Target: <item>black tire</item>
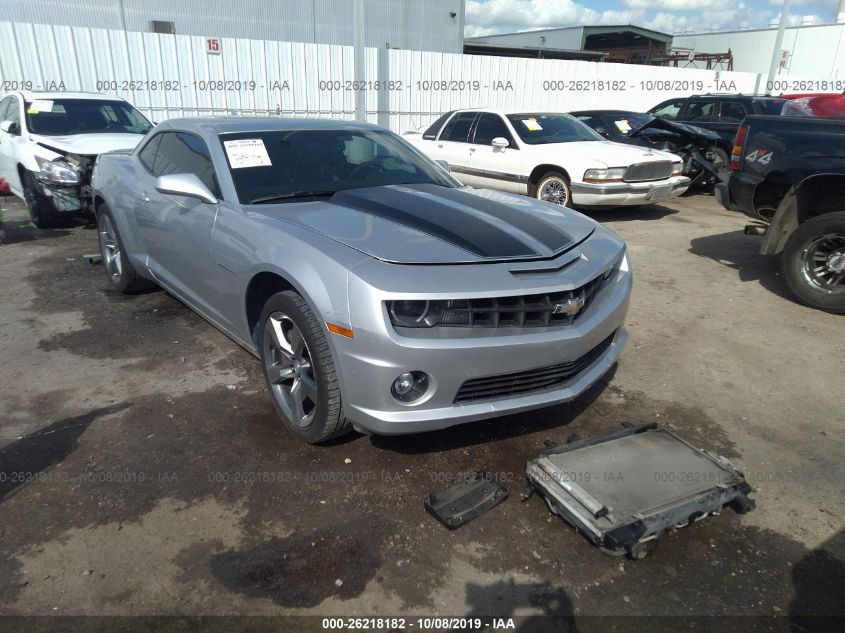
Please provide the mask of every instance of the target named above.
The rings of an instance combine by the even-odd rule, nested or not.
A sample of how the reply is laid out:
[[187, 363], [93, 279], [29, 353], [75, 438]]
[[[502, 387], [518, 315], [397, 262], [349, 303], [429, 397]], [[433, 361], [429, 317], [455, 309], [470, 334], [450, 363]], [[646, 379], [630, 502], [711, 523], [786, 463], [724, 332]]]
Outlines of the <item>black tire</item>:
[[[550, 171], [543, 174], [531, 185], [530, 194], [534, 198], [552, 203], [560, 206], [573, 207], [570, 179], [564, 173], [557, 171]], [[562, 192], [562, 196], [551, 200], [544, 192], [545, 187], [553, 183], [560, 187]]]
[[[322, 443], [347, 433], [351, 428], [351, 423], [343, 416], [341, 395], [336, 372], [323, 325], [315, 316], [303, 297], [293, 291], [284, 291], [275, 294], [269, 298], [262, 309], [256, 333], [266, 384], [277, 412], [287, 427], [300, 439], [313, 444]], [[279, 379], [279, 374], [291, 358], [277, 345], [278, 329], [274, 338], [272, 334], [274, 323], [280, 327], [286, 323], [288, 328], [284, 343], [291, 345], [295, 357], [296, 336], [294, 326], [304, 341], [304, 348], [297, 360], [296, 375]], [[302, 381], [308, 380], [316, 386], [316, 401], [300, 399], [299, 413], [304, 413], [298, 420], [292, 404], [292, 392], [297, 380]], [[300, 369], [307, 364], [308, 369]]]
[[31, 221], [34, 226], [42, 229], [51, 227], [55, 225], [58, 219], [58, 214], [51, 200], [41, 192], [36, 178], [33, 172], [24, 169], [22, 181], [24, 196], [24, 200], [28, 208]]
[[838, 314], [845, 314], [845, 271], [842, 267], [845, 260], [845, 212], [835, 212], [816, 217], [801, 224], [788, 239], [781, 258], [782, 273], [792, 293], [804, 304], [821, 310]]
[[97, 217], [98, 240], [104, 268], [113, 286], [120, 292], [126, 294], [132, 294], [151, 288], [155, 284], [138, 274], [127, 255], [113, 217], [107, 205], [103, 204], [99, 207]]

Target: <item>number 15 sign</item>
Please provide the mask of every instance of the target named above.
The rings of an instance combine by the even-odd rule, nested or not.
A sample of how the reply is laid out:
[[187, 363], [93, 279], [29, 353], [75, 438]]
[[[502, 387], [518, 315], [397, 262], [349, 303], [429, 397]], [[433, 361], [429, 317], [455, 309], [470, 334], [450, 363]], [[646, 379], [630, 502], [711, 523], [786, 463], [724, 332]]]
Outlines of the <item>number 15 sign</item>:
[[222, 51], [222, 47], [220, 39], [216, 38], [210, 38], [205, 40], [206, 48], [206, 53], [211, 54], [219, 55]]

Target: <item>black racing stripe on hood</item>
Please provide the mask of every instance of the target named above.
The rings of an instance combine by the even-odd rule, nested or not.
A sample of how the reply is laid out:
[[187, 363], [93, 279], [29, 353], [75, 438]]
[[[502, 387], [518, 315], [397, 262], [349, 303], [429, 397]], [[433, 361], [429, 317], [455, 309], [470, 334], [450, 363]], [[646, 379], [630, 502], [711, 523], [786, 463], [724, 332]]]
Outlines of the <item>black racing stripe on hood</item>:
[[546, 246], [553, 253], [557, 252], [572, 244], [574, 240], [572, 236], [550, 223], [544, 221], [535, 214], [501, 202], [480, 197], [462, 190], [445, 188], [434, 185], [415, 185], [413, 188], [425, 191], [460, 204], [467, 205], [480, 212], [488, 214], [510, 225]]
[[[443, 240], [478, 256], [490, 258], [507, 257], [529, 257], [539, 255], [536, 251], [507, 232], [473, 214], [461, 211], [448, 204], [438, 203], [435, 197], [420, 195], [391, 186], [338, 191], [329, 202], [395, 222]], [[435, 186], [436, 196], [441, 196], [444, 191], [452, 191], [446, 187]], [[480, 199], [475, 204], [483, 205], [487, 202]]]

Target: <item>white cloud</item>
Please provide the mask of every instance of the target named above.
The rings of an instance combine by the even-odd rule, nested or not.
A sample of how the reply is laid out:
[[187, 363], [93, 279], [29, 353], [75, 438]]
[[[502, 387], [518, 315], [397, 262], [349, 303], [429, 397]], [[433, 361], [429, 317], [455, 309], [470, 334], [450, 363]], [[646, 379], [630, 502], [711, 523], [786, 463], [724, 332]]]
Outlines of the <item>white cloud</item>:
[[466, 36], [485, 35], [495, 33], [589, 24], [628, 23], [637, 18], [643, 18], [641, 13], [634, 11], [606, 11], [600, 12], [568, 0], [488, 0], [484, 2], [477, 0], [468, 0], [466, 7]]
[[631, 9], [648, 10], [661, 10], [689, 12], [706, 10], [725, 9], [735, 3], [731, 0], [622, 0], [623, 4]]
[[[579, 25], [614, 24], [632, 24], [671, 34], [691, 29], [695, 32], [706, 32], [712, 29], [735, 30], [741, 27], [764, 28], [780, 13], [777, 6], [784, 0], [766, 0], [766, 4], [744, 2], [735, 0], [619, 0], [624, 9], [598, 11], [571, 0], [467, 0], [465, 36], [471, 37], [531, 30]], [[795, 4], [815, 7], [824, 6], [833, 14], [837, 0], [791, 0]], [[801, 24], [802, 14], [789, 13], [788, 25]], [[816, 10], [816, 23], [833, 18], [819, 18]], [[803, 14], [811, 13], [808, 7]]]

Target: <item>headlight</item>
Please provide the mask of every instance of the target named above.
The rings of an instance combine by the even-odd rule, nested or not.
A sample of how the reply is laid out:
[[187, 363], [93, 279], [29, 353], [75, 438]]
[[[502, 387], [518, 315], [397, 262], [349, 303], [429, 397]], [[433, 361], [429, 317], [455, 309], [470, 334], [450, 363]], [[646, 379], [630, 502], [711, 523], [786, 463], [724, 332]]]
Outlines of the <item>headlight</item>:
[[626, 169], [625, 167], [612, 167], [614, 168], [600, 169], [590, 169], [585, 172], [583, 180], [586, 182], [622, 182]]
[[673, 162], [672, 167], [673, 165], [672, 176], [677, 176], [682, 175], [683, 171], [683, 163], [681, 162]]
[[80, 182], [79, 174], [74, 167], [61, 159], [50, 160], [35, 156], [35, 158], [40, 170], [39, 178], [52, 183], [63, 185], [74, 185]]
[[404, 327], [433, 327], [439, 323], [444, 311], [445, 301], [411, 300], [397, 300], [388, 302], [388, 310], [391, 321], [395, 326]]

